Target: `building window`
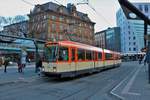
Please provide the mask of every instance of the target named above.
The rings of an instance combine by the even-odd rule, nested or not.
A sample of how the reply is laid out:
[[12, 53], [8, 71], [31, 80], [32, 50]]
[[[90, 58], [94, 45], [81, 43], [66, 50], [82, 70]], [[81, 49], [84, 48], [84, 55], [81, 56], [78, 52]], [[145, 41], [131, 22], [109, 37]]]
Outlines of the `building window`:
[[64, 21], [62, 20], [64, 19], [61, 15], [59, 19], [60, 21]]
[[56, 16], [52, 16], [52, 19], [55, 20], [56, 20]]
[[130, 31], [127, 32], [130, 34]]
[[133, 45], [136, 45], [136, 42], [134, 42]]
[[66, 23], [70, 23], [70, 20], [68, 19], [66, 19]]
[[134, 40], [137, 38], [134, 36], [133, 39]]
[[146, 13], [148, 13], [148, 5], [145, 5], [144, 8]]
[[52, 31], [55, 31], [56, 29], [56, 25], [54, 24], [52, 24]]
[[61, 23], [60, 25], [59, 28], [60, 26], [60, 31], [63, 31], [63, 25]]
[[130, 41], [129, 44], [130, 45], [131, 45]]
[[129, 48], [129, 51], [131, 51], [131, 48]]
[[129, 41], [131, 38], [132, 37], [129, 37]]
[[142, 5], [139, 5], [139, 8], [142, 12], [143, 10]]
[[134, 51], [136, 51], [136, 48], [133, 48]]
[[128, 26], [128, 29], [130, 29], [130, 26]]

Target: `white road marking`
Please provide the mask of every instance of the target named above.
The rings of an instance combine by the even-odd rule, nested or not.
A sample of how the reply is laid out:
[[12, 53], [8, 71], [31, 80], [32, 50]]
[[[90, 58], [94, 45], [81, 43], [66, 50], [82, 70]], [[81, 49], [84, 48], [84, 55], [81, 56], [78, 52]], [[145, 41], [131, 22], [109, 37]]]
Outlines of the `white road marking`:
[[124, 88], [122, 92], [122, 94], [136, 95], [140, 95], [140, 93], [129, 92], [129, 91], [133, 84], [135, 80], [135, 79], [139, 72], [141, 68], [141, 67], [142, 66], [138, 67], [137, 71], [135, 73], [132, 77]]
[[125, 98], [115, 93], [116, 90], [129, 78], [137, 69], [134, 70], [127, 76], [117, 85], [111, 90], [110, 94], [114, 95], [115, 96], [121, 100], [124, 100]]

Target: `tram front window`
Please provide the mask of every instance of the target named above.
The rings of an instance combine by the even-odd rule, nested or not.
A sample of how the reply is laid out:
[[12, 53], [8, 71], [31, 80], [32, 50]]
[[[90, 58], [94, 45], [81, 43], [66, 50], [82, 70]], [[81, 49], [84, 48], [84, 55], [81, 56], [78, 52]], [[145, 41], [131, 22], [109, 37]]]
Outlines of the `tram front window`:
[[68, 56], [68, 48], [66, 47], [60, 47], [59, 49], [59, 53], [58, 60], [61, 61], [68, 61], [69, 57]]
[[55, 46], [48, 46], [45, 50], [45, 56], [47, 61], [50, 62], [55, 62], [56, 60], [57, 52], [57, 48], [59, 47]]

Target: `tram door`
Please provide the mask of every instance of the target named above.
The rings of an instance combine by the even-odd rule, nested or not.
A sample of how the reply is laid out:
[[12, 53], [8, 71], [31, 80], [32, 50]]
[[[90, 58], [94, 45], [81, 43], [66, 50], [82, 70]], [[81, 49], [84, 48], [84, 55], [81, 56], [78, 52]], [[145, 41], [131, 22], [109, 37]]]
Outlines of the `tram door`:
[[[76, 56], [77, 52], [76, 54], [76, 48], [71, 48], [70, 52], [71, 50], [71, 60], [70, 67], [71, 71], [75, 72], [76, 70], [76, 58], [77, 60]], [[74, 74], [75, 74], [75, 73], [74, 72]]]

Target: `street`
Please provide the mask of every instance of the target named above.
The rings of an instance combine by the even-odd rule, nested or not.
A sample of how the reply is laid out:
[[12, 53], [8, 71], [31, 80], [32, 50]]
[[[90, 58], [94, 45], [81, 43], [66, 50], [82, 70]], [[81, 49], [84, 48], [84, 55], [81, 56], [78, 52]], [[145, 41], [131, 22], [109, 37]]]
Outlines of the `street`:
[[[56, 79], [49, 77], [38, 76], [34, 71], [34, 67], [29, 67], [27, 66], [23, 74], [17, 73], [17, 69], [15, 68], [9, 68], [7, 73], [3, 73], [3, 69], [0, 69], [0, 100], [121, 100], [119, 99], [128, 100], [148, 100], [149, 96], [144, 96], [145, 98], [144, 97], [143, 99], [143, 94], [140, 93], [140, 90], [135, 87], [140, 84], [135, 84], [133, 83], [138, 83], [137, 75], [140, 75], [141, 70], [145, 72], [144, 68], [141, 67], [144, 65], [140, 65], [136, 62], [124, 62], [126, 63], [122, 63], [121, 67], [116, 68], [100, 72], [95, 74], [83, 76], [78, 77], [74, 79]], [[144, 76], [145, 78], [144, 82], [148, 76]], [[142, 89], [141, 91], [143, 92], [144, 93]], [[146, 84], [147, 80], [145, 83]], [[148, 90], [147, 93], [148, 95]]]

